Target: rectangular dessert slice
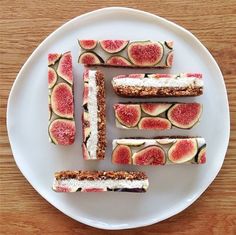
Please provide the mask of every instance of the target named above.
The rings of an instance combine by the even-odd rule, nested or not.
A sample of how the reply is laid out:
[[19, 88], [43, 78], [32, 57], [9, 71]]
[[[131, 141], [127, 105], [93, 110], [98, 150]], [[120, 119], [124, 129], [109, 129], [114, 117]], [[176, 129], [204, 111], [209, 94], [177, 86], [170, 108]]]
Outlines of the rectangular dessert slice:
[[105, 114], [106, 110], [105, 97], [105, 85], [104, 76], [101, 71], [97, 70], [90, 70], [86, 69], [83, 76], [84, 80], [83, 105], [82, 123], [83, 133], [83, 142], [82, 146], [83, 152], [83, 156], [85, 160], [97, 160], [104, 159], [105, 155], [106, 141], [106, 123]]
[[63, 54], [58, 54], [56, 53], [48, 55], [48, 90], [49, 94], [48, 98], [49, 106], [49, 125], [48, 129], [49, 137], [49, 141], [57, 145], [70, 145], [74, 143], [75, 135], [74, 105], [73, 94], [73, 85], [72, 62], [72, 57], [70, 52], [67, 52]]
[[113, 140], [113, 145], [112, 162], [115, 164], [122, 164], [145, 165], [157, 165], [176, 164], [189, 163], [202, 164], [206, 162], [206, 143], [204, 138], [196, 137], [158, 137], [154, 139], [117, 139]]
[[141, 67], [162, 68], [171, 67], [173, 62], [173, 41], [165, 41], [163, 42], [147, 40], [146, 41], [112, 40], [79, 40], [81, 51], [78, 61], [79, 63], [87, 65], [117, 66], [120, 67]]
[[157, 130], [166, 130], [170, 129], [174, 127], [184, 129], [190, 129], [196, 125], [199, 121], [202, 113], [202, 105], [198, 103], [121, 103], [113, 105], [114, 108], [116, 125], [118, 128], [127, 129]]
[[54, 176], [53, 190], [57, 192], [75, 192], [79, 191], [84, 192], [99, 192], [107, 191], [130, 192], [146, 192], [149, 185], [148, 178], [144, 172], [138, 172], [116, 171], [82, 171], [66, 171], [56, 172]]
[[201, 95], [203, 92], [203, 83], [202, 74], [194, 73], [183, 73], [174, 75], [170, 74], [140, 74], [120, 75], [113, 78], [112, 82], [113, 88], [116, 94], [121, 96], [130, 97], [160, 97], [197, 96]]

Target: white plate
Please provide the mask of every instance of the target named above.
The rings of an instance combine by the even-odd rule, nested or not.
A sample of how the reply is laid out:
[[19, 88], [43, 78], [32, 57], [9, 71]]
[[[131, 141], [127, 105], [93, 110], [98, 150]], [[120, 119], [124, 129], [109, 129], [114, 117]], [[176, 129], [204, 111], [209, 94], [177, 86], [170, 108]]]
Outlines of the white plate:
[[[36, 190], [49, 202], [65, 214], [83, 223], [96, 227], [106, 229], [119, 229], [132, 228], [152, 224], [165, 219], [178, 213], [190, 205], [198, 198], [214, 179], [222, 166], [228, 143], [230, 126], [227, 96], [224, 81], [220, 70], [215, 61], [205, 47], [188, 31], [164, 19], [148, 13], [136, 10], [124, 8], [106, 8], [82, 15], [70, 21], [58, 29], [45, 39], [29, 58], [19, 73], [10, 94], [7, 112], [7, 126], [10, 141], [15, 160], [22, 173]], [[171, 39], [175, 40], [175, 59], [173, 68], [169, 70], [164, 70], [160, 72], [200, 72], [204, 73], [205, 88], [203, 96], [194, 98], [151, 99], [157, 101], [163, 100], [190, 101], [198, 101], [204, 104], [204, 109], [201, 124], [189, 131], [179, 130], [160, 132], [146, 132], [119, 130], [115, 128], [112, 104], [122, 99], [113, 94], [110, 82], [112, 76], [141, 70], [110, 68], [103, 69], [106, 75], [107, 107], [107, 128], [108, 146], [106, 154], [106, 160], [98, 162], [83, 161], [81, 151], [81, 123], [82, 75], [83, 67], [77, 64], [78, 50], [77, 37], [84, 38], [115, 38], [166, 40]], [[132, 166], [120, 167], [112, 165], [110, 160], [111, 152], [111, 142], [113, 138], [137, 136], [140, 134], [145, 137], [174, 134], [183, 135], [197, 135], [205, 137], [207, 142], [207, 165], [185, 165], [157, 167], [138, 167]], [[63, 52], [72, 50], [75, 81], [75, 91], [76, 113], [77, 135], [75, 144], [69, 147], [56, 146], [48, 142], [47, 129], [48, 125], [47, 86], [47, 53], [52, 52]], [[64, 169], [113, 169], [142, 170], [146, 171], [150, 179], [150, 187], [147, 193], [142, 194], [120, 193], [82, 193], [66, 194], [53, 192], [51, 188], [54, 171]]]

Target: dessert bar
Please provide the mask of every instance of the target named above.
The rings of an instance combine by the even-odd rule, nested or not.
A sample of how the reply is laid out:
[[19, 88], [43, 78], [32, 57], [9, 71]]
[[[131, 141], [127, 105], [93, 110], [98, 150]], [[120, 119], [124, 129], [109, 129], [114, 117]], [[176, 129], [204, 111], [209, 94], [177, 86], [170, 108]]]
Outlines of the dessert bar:
[[56, 172], [54, 176], [53, 190], [57, 192], [75, 192], [79, 191], [84, 192], [101, 192], [105, 191], [128, 192], [146, 192], [149, 185], [148, 178], [144, 172], [138, 172], [116, 171], [82, 171], [66, 171]]
[[83, 142], [82, 146], [83, 152], [83, 156], [85, 160], [89, 160], [104, 159], [105, 155], [106, 141], [106, 126], [105, 111], [106, 107], [105, 100], [105, 86], [104, 75], [98, 70], [92, 70], [86, 69], [83, 76], [84, 81], [83, 102], [82, 126], [83, 130]]
[[190, 129], [196, 125], [199, 121], [202, 113], [202, 105], [198, 103], [120, 103], [114, 105], [114, 108], [116, 125], [118, 128], [127, 129], [132, 129], [155, 130], [167, 130], [175, 127], [183, 129]]
[[176, 164], [189, 163], [202, 164], [206, 162], [206, 143], [204, 138], [194, 137], [165, 137], [163, 138], [159, 137], [154, 139], [117, 139], [113, 140], [113, 145], [112, 162], [115, 164], [122, 164], [145, 165], [157, 165]]
[[49, 108], [49, 125], [48, 130], [50, 143], [51, 142], [58, 145], [70, 145], [74, 143], [75, 135], [74, 107], [73, 92], [73, 85], [72, 62], [72, 57], [70, 51], [63, 54], [48, 54], [48, 86], [49, 94], [48, 98]]
[[140, 74], [120, 75], [113, 78], [112, 81], [113, 88], [116, 94], [121, 96], [130, 97], [167, 97], [190, 96], [200, 96], [203, 92], [203, 81], [202, 74], [194, 73], [182, 73], [177, 75], [169, 74]]
[[81, 53], [78, 60], [79, 63], [87, 65], [117, 66], [122, 67], [143, 67], [160, 68], [171, 67], [173, 62], [173, 41], [166, 41], [162, 42], [149, 40], [143, 41], [116, 40], [79, 40], [79, 44], [81, 49]]

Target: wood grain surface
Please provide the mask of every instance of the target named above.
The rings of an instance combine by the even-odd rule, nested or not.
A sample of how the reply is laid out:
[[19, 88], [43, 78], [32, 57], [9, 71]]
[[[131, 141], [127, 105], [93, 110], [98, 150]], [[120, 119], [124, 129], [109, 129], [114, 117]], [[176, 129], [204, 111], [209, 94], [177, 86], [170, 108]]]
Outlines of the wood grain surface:
[[[64, 1], [37, 1], [33, 0], [25, 1], [8, 1], [2, 0], [0, 4], [0, 77], [0, 202], [1, 215], [0, 220], [0, 234], [78, 234], [82, 235], [95, 234], [146, 234], [150, 235], [159, 234], [236, 234], [236, 99], [236, 0], [216, 1], [207, 0], [201, 1], [191, 1], [183, 0], [161, 1], [150, 0], [140, 1], [114, 1], [104, 0], [94, 1], [88, 0]], [[194, 33], [214, 56], [223, 73], [227, 88], [230, 106], [231, 120], [231, 136], [228, 151], [222, 168], [216, 179], [197, 201], [183, 212], [171, 218], [157, 224], [138, 229], [118, 231], [105, 231], [89, 227], [73, 220], [60, 212], [52, 206], [35, 191], [23, 176], [17, 167], [13, 158], [6, 130], [6, 109], [9, 92], [17, 74], [26, 60], [43, 39], [58, 27], [72, 18], [89, 11], [110, 6], [122, 6], [135, 8], [150, 12], [177, 23]]]

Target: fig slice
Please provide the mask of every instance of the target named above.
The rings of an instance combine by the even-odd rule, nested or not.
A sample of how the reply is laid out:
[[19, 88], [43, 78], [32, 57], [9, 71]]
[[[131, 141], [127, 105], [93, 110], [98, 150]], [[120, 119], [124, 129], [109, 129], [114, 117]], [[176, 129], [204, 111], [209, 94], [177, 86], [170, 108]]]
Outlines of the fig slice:
[[73, 96], [72, 87], [65, 83], [60, 83], [56, 85], [55, 85], [52, 91], [51, 98], [51, 103], [52, 111], [57, 115], [61, 117], [68, 118], [73, 118], [74, 111]]
[[196, 139], [192, 138], [194, 139], [182, 139], [178, 140], [172, 145], [168, 151], [168, 157], [171, 162], [176, 163], [182, 163], [187, 162], [194, 158], [197, 153], [198, 147]]
[[89, 78], [89, 69], [85, 68], [83, 75], [83, 78], [84, 82], [88, 82]]
[[90, 125], [89, 116], [88, 112], [83, 112], [82, 118], [83, 130], [83, 141], [86, 142], [90, 135], [91, 131]]
[[162, 113], [168, 110], [172, 105], [173, 104], [167, 103], [143, 103], [142, 105], [141, 103], [141, 108], [143, 112], [151, 116], [157, 116]]
[[145, 76], [145, 74], [129, 74], [128, 77], [131, 78], [144, 78]]
[[157, 143], [162, 145], [166, 145], [171, 144], [177, 141], [175, 140], [177, 139], [159, 139], [155, 141], [157, 142]]
[[115, 115], [118, 121], [123, 125], [127, 127], [135, 127], [138, 123], [141, 117], [141, 110], [140, 105], [136, 104], [116, 104], [115, 106], [114, 104]]
[[50, 89], [56, 84], [57, 80], [57, 76], [56, 72], [53, 68], [49, 67], [48, 68], [48, 88]]
[[159, 146], [154, 145], [150, 145], [150, 146], [144, 148], [134, 154], [133, 154], [132, 158], [134, 166], [135, 165], [164, 165], [166, 162], [166, 158], [164, 150]]
[[83, 103], [82, 104], [85, 109], [87, 109], [88, 97], [89, 88], [88, 83], [84, 83], [83, 96]]
[[192, 127], [199, 121], [202, 111], [202, 105], [198, 103], [183, 103], [181, 104], [176, 104], [174, 105], [168, 110], [167, 115], [168, 118], [173, 125], [179, 128], [186, 129], [188, 129]]
[[70, 52], [67, 52], [63, 54], [59, 61], [57, 69], [57, 73], [60, 77], [66, 81], [71, 84], [73, 83], [72, 64], [72, 57]]
[[85, 52], [81, 54], [80, 54], [79, 58], [78, 63], [89, 65], [99, 64], [104, 63], [103, 59], [100, 56], [93, 52]]
[[165, 45], [170, 49], [173, 49], [173, 43], [174, 45], [173, 41], [165, 41]]
[[96, 48], [97, 44], [97, 40], [78, 40], [78, 42], [81, 48], [85, 50], [92, 50]]
[[70, 145], [74, 143], [75, 135], [75, 122], [72, 120], [60, 119], [56, 119], [50, 123], [49, 128], [49, 134], [51, 139], [53, 143], [61, 145]]
[[161, 78], [172, 78], [177, 77], [175, 75], [171, 74], [148, 74], [147, 76], [150, 78], [158, 78], [156, 79]]
[[196, 157], [196, 161], [198, 164], [202, 164], [206, 163], [206, 144], [204, 144], [199, 150], [197, 156]]
[[127, 59], [122, 56], [114, 55], [116, 56], [112, 56], [107, 59], [106, 64], [116, 66], [127, 66], [131, 65], [130, 61], [127, 60]]
[[131, 160], [132, 154], [130, 147], [126, 145], [117, 145], [113, 151], [112, 154], [112, 163], [115, 164], [131, 164]]
[[158, 42], [144, 41], [141, 41], [137, 42], [133, 42], [129, 44], [128, 49], [128, 56], [130, 60], [134, 65], [141, 66], [153, 66], [159, 63], [161, 60], [163, 56], [164, 50], [162, 44]]
[[105, 51], [112, 54], [113, 53], [117, 53], [121, 51], [128, 45], [129, 41], [127, 40], [101, 40], [100, 43], [101, 48]]
[[106, 188], [85, 188], [80, 191], [82, 192], [102, 192], [107, 191]]
[[167, 55], [166, 61], [166, 65], [169, 67], [171, 67], [173, 63], [173, 51], [170, 51]]
[[139, 129], [152, 130], [164, 130], [171, 129], [171, 123], [168, 119], [159, 117], [142, 117], [138, 125]]
[[84, 160], [89, 160], [90, 158], [90, 157], [89, 153], [85, 144], [83, 142], [82, 147], [82, 151]]
[[54, 53], [50, 53], [49, 55], [48, 53], [48, 63], [49, 67], [51, 65], [53, 65], [60, 59], [61, 55], [61, 54]]
[[137, 147], [141, 146], [145, 144], [145, 141], [136, 139], [134, 140], [129, 140], [129, 142], [126, 141], [128, 140], [123, 139], [125, 140], [120, 139], [115, 141], [117, 142], [116, 143], [120, 145], [125, 145], [130, 146]]

